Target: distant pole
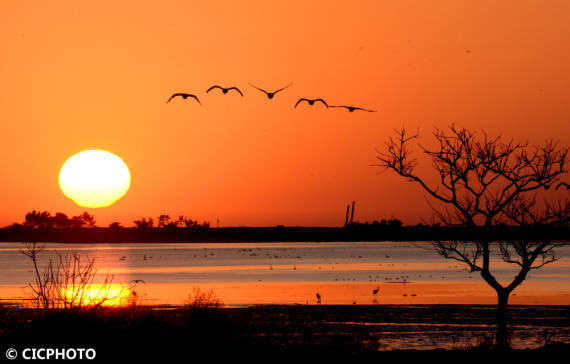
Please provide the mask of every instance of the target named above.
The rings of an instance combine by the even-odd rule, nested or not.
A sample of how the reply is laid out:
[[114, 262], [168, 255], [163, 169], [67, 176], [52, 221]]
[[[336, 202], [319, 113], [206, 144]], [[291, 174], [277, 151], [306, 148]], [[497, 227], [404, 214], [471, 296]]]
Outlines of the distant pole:
[[347, 204], [346, 214], [345, 221], [345, 227], [348, 226], [348, 221], [350, 208], [350, 204]]
[[355, 205], [355, 201], [353, 201], [352, 204], [352, 208], [350, 220], [350, 224], [352, 225], [353, 223], [354, 211]]

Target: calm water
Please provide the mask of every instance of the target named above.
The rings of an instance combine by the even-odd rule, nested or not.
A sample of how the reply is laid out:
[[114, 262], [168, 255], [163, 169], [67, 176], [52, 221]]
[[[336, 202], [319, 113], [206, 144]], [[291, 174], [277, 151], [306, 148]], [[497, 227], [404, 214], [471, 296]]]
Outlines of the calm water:
[[[207, 290], [212, 289], [223, 302], [231, 305], [265, 303], [315, 303], [317, 291], [322, 297], [322, 303], [337, 304], [363, 304], [388, 303], [395, 304], [450, 303], [495, 303], [494, 292], [483, 283], [478, 274], [470, 274], [459, 263], [441, 258], [431, 248], [430, 244], [381, 242], [337, 243], [237, 243], [203, 244], [167, 243], [139, 244], [43, 244], [47, 250], [39, 256], [43, 266], [58, 253], [63, 254], [74, 251], [94, 259], [99, 274], [111, 273], [114, 283], [136, 290], [139, 297], [147, 303], [181, 304], [195, 286]], [[536, 271], [516, 291], [510, 303], [539, 304], [570, 304], [570, 246], [558, 249], [559, 261]], [[20, 243], [0, 243], [0, 297], [5, 300], [27, 298], [25, 286], [33, 281], [31, 261], [21, 253], [24, 245]], [[511, 279], [516, 271], [496, 258], [494, 272], [500, 281]], [[141, 280], [145, 283], [135, 283], [131, 280]], [[379, 293], [374, 296], [373, 289], [378, 289]]]
[[[94, 245], [44, 244], [46, 251], [40, 255], [41, 267], [58, 255], [76, 251], [82, 256], [94, 258], [99, 275], [111, 274], [115, 285], [120, 287], [121, 292], [135, 292], [140, 302], [148, 304], [182, 304], [196, 287], [204, 291], [211, 290], [227, 305], [270, 304], [316, 304], [316, 293], [320, 294], [323, 304], [398, 304], [403, 305], [430, 304], [492, 304], [496, 302], [496, 296], [477, 274], [470, 274], [458, 263], [443, 259], [434, 252], [429, 244], [377, 242], [341, 243], [252, 243], [206, 244], [163, 243], [147, 244], [98, 244]], [[443, 324], [428, 318], [424, 321], [400, 322], [369, 319], [364, 316], [360, 322], [342, 322], [344, 328], [363, 327], [377, 337], [384, 349], [431, 349], [437, 347], [460, 348], [469, 343], [475, 343], [481, 335], [493, 335], [493, 327], [486, 324]], [[514, 304], [559, 305], [570, 305], [570, 246], [558, 249], [559, 261], [535, 271], [514, 293], [510, 301]], [[0, 298], [10, 301], [29, 298], [29, 289], [24, 288], [34, 280], [31, 262], [21, 252], [24, 246], [20, 243], [0, 243]], [[531, 325], [515, 322], [511, 325], [513, 346], [522, 348], [541, 346], [540, 338], [546, 333], [553, 334], [555, 339], [570, 342], [570, 329], [563, 318], [555, 317], [554, 323], [538, 322]], [[501, 282], [513, 278], [515, 271], [496, 257], [493, 263], [495, 274]]]

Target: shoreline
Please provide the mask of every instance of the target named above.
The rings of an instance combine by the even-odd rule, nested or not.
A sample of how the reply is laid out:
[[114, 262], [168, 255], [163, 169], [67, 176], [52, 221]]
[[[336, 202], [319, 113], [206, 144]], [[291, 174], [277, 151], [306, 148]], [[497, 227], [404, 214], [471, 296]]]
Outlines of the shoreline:
[[[191, 306], [164, 307], [132, 306], [101, 308], [97, 310], [83, 309], [52, 310], [12, 308], [0, 305], [9, 329], [0, 335], [9, 342], [29, 344], [33, 339], [44, 340], [46, 331], [51, 333], [55, 324], [61, 336], [52, 336], [53, 343], [68, 343], [78, 328], [92, 327], [84, 343], [96, 343], [100, 348], [113, 346], [114, 341], [100, 335], [118, 327], [123, 328], [120, 335], [130, 332], [129, 341], [134, 345], [138, 339], [149, 339], [155, 348], [161, 347], [180, 348], [185, 346], [173, 345], [172, 340], [186, 340], [185, 333], [205, 335], [211, 345], [218, 345], [221, 331], [230, 334], [228, 338], [240, 346], [245, 342], [253, 348], [263, 345], [270, 353], [278, 348], [286, 353], [301, 351], [336, 350], [374, 354], [412, 352], [422, 353], [449, 352], [467, 353], [471, 350], [489, 351], [495, 328], [496, 307], [489, 305], [263, 305], [233, 308], [213, 306], [195, 307]], [[539, 350], [551, 343], [559, 343], [567, 349], [570, 342], [570, 306], [537, 306], [509, 305], [509, 325], [513, 347], [516, 351]], [[152, 342], [157, 329], [162, 333], [161, 342]], [[119, 341], [119, 351], [125, 342]]]
[[544, 226], [535, 226], [522, 228], [510, 226], [497, 226], [486, 228], [445, 227], [421, 225], [410, 226], [374, 224], [353, 224], [345, 227], [288, 227], [282, 226], [268, 227], [172, 228], [140, 228], [130, 227], [122, 228], [100, 227], [61, 229], [38, 229], [16, 225], [0, 229], [0, 242], [41, 242], [68, 243], [155, 243], [160, 242], [193, 243], [283, 242], [358, 242], [367, 241], [371, 242], [390, 241], [396, 242], [445, 241], [466, 241], [487, 240], [490, 236], [493, 240], [510, 241], [519, 239], [554, 240], [568, 242], [570, 238], [570, 228], [559, 228]]

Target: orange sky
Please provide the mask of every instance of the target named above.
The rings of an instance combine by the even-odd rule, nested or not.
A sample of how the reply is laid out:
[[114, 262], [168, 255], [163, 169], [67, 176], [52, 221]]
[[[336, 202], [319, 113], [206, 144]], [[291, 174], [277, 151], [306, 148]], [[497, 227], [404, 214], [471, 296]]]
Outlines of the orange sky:
[[[112, 207], [91, 210], [102, 227], [116, 219], [129, 226], [136, 217], [184, 214], [223, 225], [342, 225], [347, 202], [357, 200], [356, 218], [361, 221], [397, 217], [411, 224], [430, 214], [419, 188], [374, 167], [376, 151], [394, 128], [404, 125], [428, 134], [433, 125], [444, 126], [452, 122], [464, 127], [478, 128], [536, 142], [557, 135], [566, 147], [570, 141], [570, 1], [551, 1], [271, 1], [257, 1], [170, 1], [150, 2], [2, 1], [0, 5], [0, 116], [1, 130], [0, 226], [22, 220], [27, 210], [36, 209], [65, 212], [71, 215], [85, 211], [59, 192], [58, 170], [68, 157], [85, 149], [104, 149], [121, 156], [130, 167], [133, 179], [130, 192]], [[332, 104], [351, 104], [380, 110], [376, 113], [349, 113], [341, 109], [292, 108], [298, 97], [323, 97]], [[246, 97], [203, 93], [213, 83], [241, 86]], [[204, 107], [188, 102], [164, 103], [175, 90], [199, 94]], [[270, 101], [246, 82], [273, 90], [294, 81], [294, 85]]]

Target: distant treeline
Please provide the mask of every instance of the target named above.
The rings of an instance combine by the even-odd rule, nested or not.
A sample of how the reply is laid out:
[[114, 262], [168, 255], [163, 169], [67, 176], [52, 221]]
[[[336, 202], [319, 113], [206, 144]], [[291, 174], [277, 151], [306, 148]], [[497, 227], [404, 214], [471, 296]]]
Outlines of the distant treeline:
[[484, 228], [483, 227], [471, 228], [420, 224], [412, 226], [405, 226], [398, 219], [376, 221], [369, 223], [353, 223], [343, 227], [234, 227], [212, 228], [208, 222], [201, 223], [183, 216], [173, 219], [168, 215], [160, 215], [156, 221], [151, 218], [144, 218], [135, 221], [135, 227], [123, 227], [117, 221], [108, 227], [96, 227], [94, 217], [87, 213], [69, 218], [65, 214], [33, 211], [27, 214], [23, 224], [16, 224], [0, 229], [0, 241], [25, 242], [31, 241], [44, 242], [94, 243], [99, 242], [267, 242], [290, 241], [325, 242], [336, 241], [421, 241], [454, 240], [472, 241], [477, 240], [534, 240], [538, 241], [551, 240], [570, 241], [570, 228], [545, 225], [532, 225], [521, 227], [502, 225]]
[[[31, 229], [35, 229], [44, 231], [49, 230], [65, 230], [76, 229], [84, 227], [95, 227], [96, 221], [94, 217], [87, 212], [77, 216], [68, 217], [65, 213], [58, 212], [53, 215], [48, 211], [39, 211], [33, 210], [25, 215], [23, 223], [15, 223], [8, 228], [20, 229], [22, 228]], [[158, 217], [156, 226], [160, 228], [209, 228], [209, 222], [204, 222], [201, 224], [196, 220], [191, 219], [181, 215], [176, 219], [172, 219], [168, 214], [163, 214]], [[143, 229], [155, 227], [154, 220], [152, 217], [138, 219], [134, 221], [135, 227]], [[119, 229], [124, 227], [118, 222], [113, 222], [108, 227], [112, 229]]]

